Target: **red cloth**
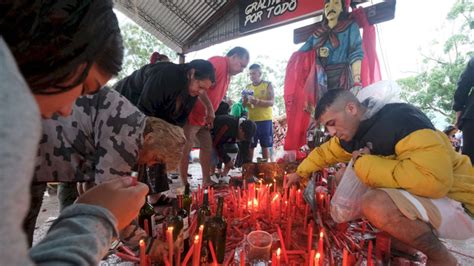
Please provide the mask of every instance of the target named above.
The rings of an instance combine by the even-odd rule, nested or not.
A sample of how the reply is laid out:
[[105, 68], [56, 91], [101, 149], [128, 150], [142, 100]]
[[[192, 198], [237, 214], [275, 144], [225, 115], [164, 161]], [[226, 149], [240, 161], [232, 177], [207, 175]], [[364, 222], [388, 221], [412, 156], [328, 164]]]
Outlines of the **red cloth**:
[[[215, 111], [217, 109], [220, 103], [224, 97], [227, 91], [230, 81], [230, 77], [228, 67], [229, 62], [227, 57], [215, 56], [208, 59], [212, 64], [214, 68], [215, 72], [216, 81], [214, 85], [208, 90], [207, 94]], [[197, 101], [189, 117], [188, 116], [188, 121], [191, 125], [200, 126], [205, 126], [206, 109], [201, 101]]]
[[306, 141], [305, 137], [308, 124], [310, 120], [310, 114], [304, 110], [309, 103], [314, 102], [314, 90], [304, 89], [311, 87], [310, 83], [311, 79], [314, 88], [314, 77], [315, 55], [315, 50], [313, 49], [305, 52], [301, 51], [294, 52], [287, 65], [284, 89], [284, 97], [286, 109], [288, 127], [284, 145], [284, 150], [296, 150], [301, 146], [305, 145]]
[[[284, 89], [284, 95], [288, 125], [287, 133], [284, 146], [284, 150], [297, 150], [306, 144], [306, 132], [311, 118], [309, 113], [303, 111], [308, 104], [314, 104], [318, 92], [315, 89], [314, 83], [315, 75], [315, 49], [305, 52], [298, 51], [292, 54], [287, 66]], [[369, 24], [365, 13], [362, 8], [358, 8], [351, 13], [352, 18], [363, 30], [362, 43], [364, 55], [361, 65], [361, 79], [363, 88], [382, 79], [381, 76], [380, 67], [376, 51], [376, 34], [374, 26]]]
[[363, 8], [359, 7], [351, 13], [351, 15], [355, 22], [363, 29], [362, 44], [364, 55], [361, 66], [361, 77], [362, 87], [365, 87], [378, 81], [381, 80], [381, 75], [380, 66], [376, 50], [376, 33], [374, 25], [369, 25], [366, 14]]

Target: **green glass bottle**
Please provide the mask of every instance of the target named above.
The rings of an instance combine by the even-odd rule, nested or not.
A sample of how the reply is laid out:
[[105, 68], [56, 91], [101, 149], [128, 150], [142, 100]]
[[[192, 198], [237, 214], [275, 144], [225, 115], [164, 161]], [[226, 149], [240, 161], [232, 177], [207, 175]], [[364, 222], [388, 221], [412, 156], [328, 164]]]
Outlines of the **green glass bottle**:
[[[141, 209], [140, 210], [138, 217], [138, 223], [141, 228], [146, 229], [147, 226], [148, 228], [148, 232], [152, 237], [156, 236], [155, 223], [155, 214], [153, 206], [151, 205], [146, 201], [145, 202]], [[145, 225], [145, 220], [147, 225], [146, 227]]]
[[208, 192], [207, 188], [206, 190], [204, 190], [203, 202], [201, 206], [199, 207], [198, 212], [198, 227], [205, 224], [207, 220], [211, 215], [211, 211], [209, 205]]
[[178, 204], [177, 215], [178, 215], [182, 218], [183, 222], [183, 250], [181, 256], [183, 260], [185, 257], [190, 247], [189, 232], [189, 216], [188, 212], [183, 206], [183, 198], [184, 198], [182, 194], [177, 194]]
[[185, 188], [183, 198], [183, 207], [188, 213], [188, 215], [191, 214], [192, 197], [191, 194], [190, 189], [190, 185], [188, 182], [185, 186]]
[[213, 245], [216, 255], [218, 263], [223, 263], [225, 255], [225, 248], [226, 238], [227, 224], [223, 215], [223, 204], [224, 202], [223, 197], [218, 197], [218, 201], [216, 215], [207, 221], [204, 228], [207, 228], [207, 232], [206, 236], [208, 240], [212, 241]]

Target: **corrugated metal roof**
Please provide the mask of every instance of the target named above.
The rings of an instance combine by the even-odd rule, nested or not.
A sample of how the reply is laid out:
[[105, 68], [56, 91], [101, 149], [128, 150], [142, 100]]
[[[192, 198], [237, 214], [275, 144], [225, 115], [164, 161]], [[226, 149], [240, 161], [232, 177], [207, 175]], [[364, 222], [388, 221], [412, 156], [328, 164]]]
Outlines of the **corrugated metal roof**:
[[[200, 35], [203, 34], [208, 37], [212, 37], [212, 40], [218, 40], [207, 31], [211, 28], [214, 28], [216, 21], [223, 16], [236, 21], [236, 25], [232, 24], [231, 32], [238, 33], [238, 12], [237, 1], [221, 0], [203, 0], [199, 1], [187, 0], [115, 0], [115, 7], [144, 29], [152, 34], [172, 49], [180, 53], [185, 53], [193, 50], [197, 50], [194, 42], [198, 39], [199, 47], [203, 48], [214, 43]], [[219, 19], [219, 25], [223, 27], [223, 21]], [[221, 31], [228, 27], [218, 28]], [[226, 12], [232, 8], [233, 12]]]

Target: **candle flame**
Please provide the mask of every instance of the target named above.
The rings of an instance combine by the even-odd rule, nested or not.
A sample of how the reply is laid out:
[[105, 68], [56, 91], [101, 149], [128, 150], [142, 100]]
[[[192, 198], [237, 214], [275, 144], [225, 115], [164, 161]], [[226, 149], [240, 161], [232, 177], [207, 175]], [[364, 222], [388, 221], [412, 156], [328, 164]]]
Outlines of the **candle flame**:
[[279, 247], [276, 252], [277, 256], [280, 256], [281, 250]]
[[299, 193], [301, 193], [301, 190], [299, 189], [296, 191]]
[[199, 241], [199, 235], [196, 235], [195, 237], [195, 241]]
[[204, 229], [204, 225], [200, 225], [199, 230], [203, 231], [202, 230]]
[[320, 238], [323, 238], [324, 233], [322, 232], [324, 231], [320, 231]]
[[276, 194], [272, 200], [273, 201], [277, 200], [279, 196], [279, 194]]
[[319, 252], [317, 254], [316, 252], [315, 259], [318, 260], [319, 260], [321, 256]]
[[324, 194], [320, 194], [320, 199], [323, 199], [324, 198]]
[[167, 228], [167, 230], [172, 231], [173, 231], [174, 228], [171, 226]]
[[145, 243], [144, 239], [140, 239], [139, 244], [140, 246], [144, 246], [145, 244]]
[[276, 183], [276, 179], [272, 179], [274, 180], [272, 181]]

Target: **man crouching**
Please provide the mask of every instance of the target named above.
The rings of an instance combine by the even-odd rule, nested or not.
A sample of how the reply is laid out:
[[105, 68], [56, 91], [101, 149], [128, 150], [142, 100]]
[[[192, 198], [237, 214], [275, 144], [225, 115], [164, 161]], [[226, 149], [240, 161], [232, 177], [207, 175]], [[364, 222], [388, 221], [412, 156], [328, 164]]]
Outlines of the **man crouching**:
[[[441, 242], [438, 237], [453, 239], [467, 239], [474, 236], [474, 170], [468, 157], [455, 152], [446, 136], [441, 132], [436, 130], [430, 120], [417, 107], [404, 103], [392, 103], [381, 106], [369, 100], [362, 103], [349, 91], [335, 89], [328, 91], [319, 102], [315, 114], [317, 120], [324, 125], [332, 137], [328, 142], [313, 150], [299, 166], [296, 173], [289, 176], [287, 185], [308, 179], [312, 172], [320, 170], [334, 163], [354, 160], [354, 169], [359, 179], [371, 189], [364, 196], [362, 203], [363, 214], [370, 222], [396, 239], [426, 254], [428, 258], [428, 265], [456, 265], [456, 259]], [[376, 111], [373, 106], [379, 106]]]

